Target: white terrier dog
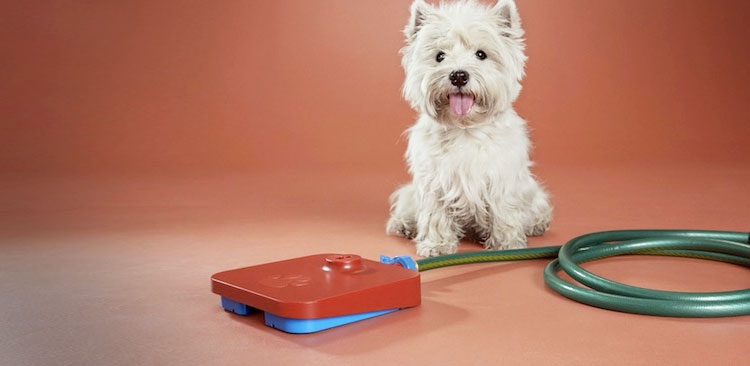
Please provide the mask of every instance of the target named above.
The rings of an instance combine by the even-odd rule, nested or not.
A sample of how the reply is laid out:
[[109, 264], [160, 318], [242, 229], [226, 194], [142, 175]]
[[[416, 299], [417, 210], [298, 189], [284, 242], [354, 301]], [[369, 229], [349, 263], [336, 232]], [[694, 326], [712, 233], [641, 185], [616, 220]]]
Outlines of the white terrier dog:
[[406, 158], [414, 181], [397, 189], [391, 196], [391, 216], [387, 224], [387, 233], [413, 238], [416, 242], [418, 256], [428, 256], [455, 253], [460, 239], [465, 236], [480, 240], [487, 249], [525, 248], [527, 235], [541, 235], [548, 227], [553, 213], [547, 195], [530, 172], [529, 141], [525, 122], [511, 107], [520, 92], [525, 63], [523, 32], [514, 0], [499, 0], [492, 7], [470, 0], [432, 6], [421, 0], [412, 3], [410, 19], [405, 29], [406, 45], [401, 51], [406, 77], [403, 88], [404, 97], [419, 114], [417, 122], [407, 130], [409, 137]]

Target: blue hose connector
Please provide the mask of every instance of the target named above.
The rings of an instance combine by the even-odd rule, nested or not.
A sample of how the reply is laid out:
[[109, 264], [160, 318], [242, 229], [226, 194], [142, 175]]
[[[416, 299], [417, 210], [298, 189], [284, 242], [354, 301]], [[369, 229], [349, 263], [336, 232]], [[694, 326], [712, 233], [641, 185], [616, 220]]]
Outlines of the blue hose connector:
[[392, 258], [381, 254], [380, 258], [380, 262], [386, 264], [395, 264], [411, 270], [418, 271], [417, 263], [409, 256], [396, 256]]

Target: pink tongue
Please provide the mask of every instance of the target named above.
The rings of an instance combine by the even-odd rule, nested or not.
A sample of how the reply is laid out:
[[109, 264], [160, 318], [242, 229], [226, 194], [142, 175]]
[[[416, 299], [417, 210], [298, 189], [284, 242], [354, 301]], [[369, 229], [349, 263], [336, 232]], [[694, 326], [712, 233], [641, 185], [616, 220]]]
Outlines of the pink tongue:
[[466, 116], [469, 112], [474, 103], [474, 99], [472, 95], [468, 94], [461, 94], [457, 93], [455, 94], [450, 94], [449, 97], [450, 108], [453, 114], [461, 116]]

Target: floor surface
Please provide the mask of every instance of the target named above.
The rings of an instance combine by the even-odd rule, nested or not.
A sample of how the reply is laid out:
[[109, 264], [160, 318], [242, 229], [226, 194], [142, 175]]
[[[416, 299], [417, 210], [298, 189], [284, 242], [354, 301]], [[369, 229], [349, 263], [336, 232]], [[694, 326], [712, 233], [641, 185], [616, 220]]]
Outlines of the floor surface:
[[[663, 318], [619, 313], [578, 304], [547, 289], [541, 276], [546, 260], [454, 267], [422, 273], [422, 306], [314, 334], [292, 335], [265, 327], [261, 315], [242, 317], [223, 312], [218, 297], [210, 291], [209, 277], [218, 271], [322, 252], [358, 253], [366, 258], [415, 253], [411, 241], [384, 235], [388, 193], [407, 178], [404, 174], [361, 172], [308, 172], [276, 170], [239, 176], [148, 178], [97, 177], [3, 178], [0, 214], [0, 353], [5, 365], [150, 365], [381, 364], [385, 363], [456, 364], [658, 364], [731, 365], [747, 363], [750, 316], [715, 319]], [[548, 234], [530, 240], [529, 246], [561, 244], [571, 237], [592, 231], [635, 228], [693, 228], [750, 231], [750, 169], [742, 164], [673, 166], [551, 167], [536, 172], [550, 189], [556, 209], [554, 222]], [[614, 280], [652, 288], [687, 291], [714, 291], [750, 288], [749, 269], [721, 263], [679, 258], [619, 257], [585, 265], [594, 272]], [[482, 250], [478, 244], [462, 243], [461, 251]]]

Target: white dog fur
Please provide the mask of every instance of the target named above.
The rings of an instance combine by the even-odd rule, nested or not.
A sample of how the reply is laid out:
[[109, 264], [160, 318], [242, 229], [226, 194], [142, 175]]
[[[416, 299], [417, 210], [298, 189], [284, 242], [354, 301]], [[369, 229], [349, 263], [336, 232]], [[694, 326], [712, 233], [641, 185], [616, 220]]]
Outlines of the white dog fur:
[[[435, 6], [417, 0], [412, 4], [410, 19], [405, 29], [406, 45], [401, 51], [406, 78], [403, 87], [404, 97], [419, 114], [416, 123], [407, 130], [409, 139], [406, 157], [413, 180], [395, 191], [390, 197], [391, 215], [386, 228], [388, 233], [415, 239], [418, 256], [428, 256], [455, 253], [460, 239], [465, 236], [480, 240], [487, 249], [525, 248], [527, 235], [540, 235], [548, 228], [552, 213], [547, 194], [530, 172], [529, 140], [525, 121], [517, 115], [512, 106], [520, 91], [525, 65], [523, 30], [514, 0], [499, 0], [492, 6], [484, 5], [473, 0], [445, 3]], [[464, 71], [463, 85], [453, 80], [458, 71]]]

